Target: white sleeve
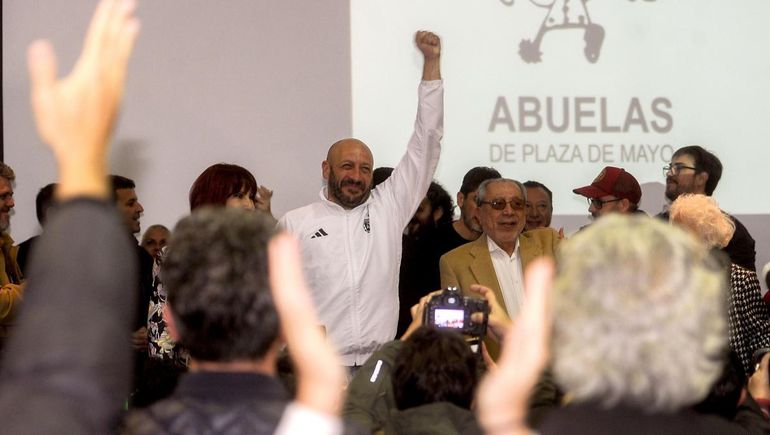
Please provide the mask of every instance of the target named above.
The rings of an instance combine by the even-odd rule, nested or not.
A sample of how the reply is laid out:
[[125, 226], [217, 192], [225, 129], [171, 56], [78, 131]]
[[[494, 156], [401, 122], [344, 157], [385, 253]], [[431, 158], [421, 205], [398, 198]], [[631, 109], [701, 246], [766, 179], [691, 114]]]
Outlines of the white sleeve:
[[433, 178], [439, 159], [441, 146], [440, 141], [443, 135], [443, 83], [440, 79], [435, 81], [422, 81], [419, 87], [419, 96], [418, 109], [414, 127], [414, 131], [409, 141], [406, 152], [395, 168], [391, 176], [383, 184], [383, 193], [393, 204], [392, 210], [395, 210], [397, 227], [403, 228], [409, 221], [424, 197]]
[[341, 420], [338, 416], [334, 416], [319, 412], [303, 405], [298, 402], [292, 402], [287, 407], [283, 414], [274, 435], [303, 435], [307, 434], [322, 435], [340, 435], [343, 431], [343, 426]]

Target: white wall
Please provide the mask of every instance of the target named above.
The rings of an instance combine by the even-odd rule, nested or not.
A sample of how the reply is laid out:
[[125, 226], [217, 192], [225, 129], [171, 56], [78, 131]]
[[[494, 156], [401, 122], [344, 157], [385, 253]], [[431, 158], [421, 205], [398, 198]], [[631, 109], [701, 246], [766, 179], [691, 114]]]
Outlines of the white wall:
[[[218, 162], [238, 163], [252, 171], [259, 182], [275, 189], [273, 208], [276, 215], [316, 199], [321, 179], [320, 164], [330, 143], [351, 134], [350, 47], [348, 2], [343, 0], [306, 1], [290, 0], [167, 0], [138, 2], [142, 27], [130, 68], [127, 92], [112, 154], [113, 172], [135, 179], [140, 201], [145, 209], [143, 228], [158, 222], [171, 226], [188, 211], [187, 193], [194, 179], [205, 167]], [[19, 242], [37, 231], [33, 200], [38, 189], [56, 178], [53, 158], [34, 133], [29, 104], [24, 49], [36, 36], [51, 37], [60, 56], [60, 71], [68, 71], [73, 63], [96, 1], [3, 0], [3, 69], [5, 161], [17, 171], [16, 212], [12, 219], [12, 236]]]

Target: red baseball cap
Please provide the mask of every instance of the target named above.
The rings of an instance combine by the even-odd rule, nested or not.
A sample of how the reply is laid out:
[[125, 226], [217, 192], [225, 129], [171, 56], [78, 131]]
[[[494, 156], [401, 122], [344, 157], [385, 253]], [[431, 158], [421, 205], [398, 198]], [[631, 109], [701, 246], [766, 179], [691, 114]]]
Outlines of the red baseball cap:
[[632, 175], [621, 168], [606, 166], [589, 186], [573, 189], [574, 193], [590, 198], [600, 198], [606, 196], [614, 196], [621, 199], [627, 199], [633, 204], [638, 204], [641, 198], [642, 194], [640, 186], [637, 180]]

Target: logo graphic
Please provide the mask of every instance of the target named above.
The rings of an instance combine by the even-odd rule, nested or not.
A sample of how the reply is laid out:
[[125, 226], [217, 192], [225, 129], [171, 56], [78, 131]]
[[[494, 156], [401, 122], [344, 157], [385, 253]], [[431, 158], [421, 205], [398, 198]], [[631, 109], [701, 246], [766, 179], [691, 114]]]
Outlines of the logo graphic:
[[323, 237], [328, 235], [323, 228], [319, 228], [311, 238], [312, 239]]
[[[583, 38], [585, 42], [584, 55], [589, 62], [594, 63], [598, 60], [605, 34], [603, 27], [592, 22], [586, 7], [587, 0], [550, 0], [550, 3], [539, 3], [535, 0], [529, 0], [536, 6], [548, 9], [548, 13], [542, 23], [534, 40], [525, 39], [520, 42], [519, 49], [519, 55], [526, 63], [539, 63], [542, 59], [542, 54], [540, 46], [546, 33], [553, 30], [576, 29], [584, 29]], [[501, 0], [505, 4], [509, 4], [505, 0]]]
[[363, 223], [363, 228], [366, 233], [370, 233], [371, 229], [370, 222], [370, 218], [368, 206], [367, 205], [365, 217]]

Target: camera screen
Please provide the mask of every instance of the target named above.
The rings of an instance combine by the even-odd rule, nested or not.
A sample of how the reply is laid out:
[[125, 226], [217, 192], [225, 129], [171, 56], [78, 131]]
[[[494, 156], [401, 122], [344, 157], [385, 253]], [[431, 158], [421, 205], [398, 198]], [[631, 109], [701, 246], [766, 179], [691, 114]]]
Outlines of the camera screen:
[[449, 328], [454, 328], [461, 329], [464, 325], [464, 310], [460, 309], [441, 309], [437, 308], [434, 312], [434, 325], [438, 327]]

